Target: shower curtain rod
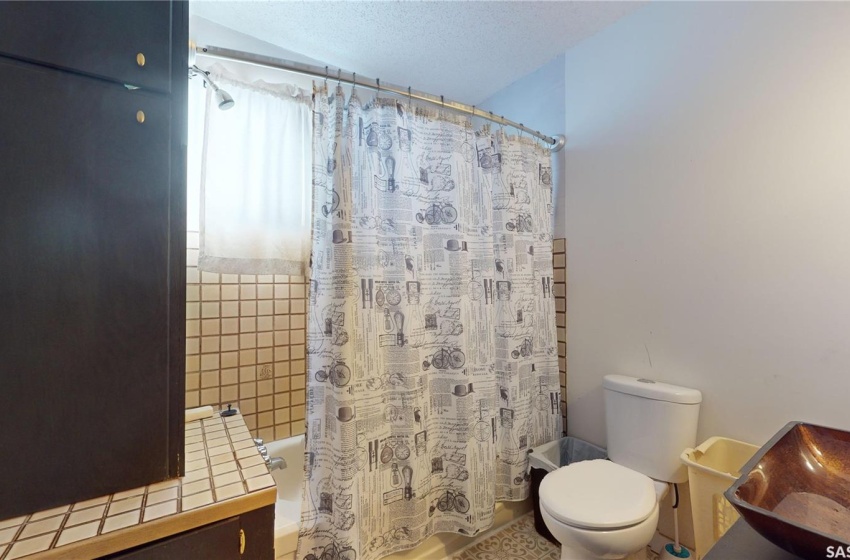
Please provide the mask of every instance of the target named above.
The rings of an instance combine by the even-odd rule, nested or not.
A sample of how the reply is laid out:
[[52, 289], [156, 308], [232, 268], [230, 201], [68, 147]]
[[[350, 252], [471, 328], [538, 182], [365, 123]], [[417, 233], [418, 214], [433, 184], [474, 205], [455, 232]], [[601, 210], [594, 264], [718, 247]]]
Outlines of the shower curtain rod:
[[240, 62], [282, 70], [345, 83], [358, 87], [387, 92], [430, 103], [447, 109], [481, 118], [517, 129], [546, 142], [551, 150], [556, 152], [562, 149], [567, 141], [564, 135], [550, 137], [516, 122], [475, 107], [449, 100], [423, 92], [391, 84], [383, 83], [378, 79], [358, 77], [356, 73], [347, 72], [340, 69], [330, 70], [327, 66], [323, 67], [234, 50], [211, 46], [196, 47], [195, 52], [204, 56]]

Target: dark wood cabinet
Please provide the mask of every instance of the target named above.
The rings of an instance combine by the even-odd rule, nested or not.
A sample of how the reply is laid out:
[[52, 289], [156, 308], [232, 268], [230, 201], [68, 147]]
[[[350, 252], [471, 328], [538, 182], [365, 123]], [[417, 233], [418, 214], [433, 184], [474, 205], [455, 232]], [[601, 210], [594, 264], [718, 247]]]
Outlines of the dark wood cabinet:
[[106, 557], [101, 560], [176, 560], [193, 559], [216, 560], [274, 560], [273, 540], [274, 506], [266, 507], [183, 533]]
[[241, 560], [271, 560], [275, 557], [274, 546], [274, 528], [275, 506], [272, 505], [240, 515], [240, 525], [245, 535], [244, 548], [241, 553]]
[[159, 1], [83, 2], [73, 1], [47, 1], [27, 2], [7, 1], [0, 4], [0, 54], [162, 92], [171, 92], [172, 47], [187, 48], [186, 43], [172, 45], [173, 33], [181, 31], [172, 27], [172, 7], [171, 2]]
[[234, 560], [240, 558], [240, 523], [238, 517], [234, 517], [174, 536], [107, 557], [110, 560], [158, 560], [175, 559]]
[[[0, 291], [0, 397], [6, 418], [0, 432], [0, 520], [180, 476], [183, 447], [185, 296], [185, 160], [187, 25], [185, 2], [70, 3], [0, 3], [0, 52], [14, 56], [0, 56]], [[147, 66], [150, 88], [127, 89], [118, 60], [125, 49], [155, 52], [165, 71]]]

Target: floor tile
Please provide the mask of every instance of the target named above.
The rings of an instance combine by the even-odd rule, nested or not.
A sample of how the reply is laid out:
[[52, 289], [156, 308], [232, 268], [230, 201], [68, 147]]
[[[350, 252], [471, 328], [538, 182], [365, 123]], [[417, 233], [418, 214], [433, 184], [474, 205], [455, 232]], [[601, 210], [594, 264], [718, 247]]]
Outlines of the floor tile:
[[518, 520], [485, 537], [474, 542], [464, 549], [455, 553], [455, 559], [460, 560], [560, 560], [560, 548], [539, 535], [534, 528], [532, 514], [527, 514]]

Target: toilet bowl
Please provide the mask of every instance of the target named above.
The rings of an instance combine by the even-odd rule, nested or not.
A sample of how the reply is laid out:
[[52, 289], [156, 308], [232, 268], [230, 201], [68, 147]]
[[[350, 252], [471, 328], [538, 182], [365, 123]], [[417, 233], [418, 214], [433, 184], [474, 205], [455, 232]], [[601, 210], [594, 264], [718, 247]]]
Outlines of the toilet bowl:
[[540, 505], [542, 518], [552, 534], [561, 544], [561, 560], [616, 560], [631, 557], [644, 559], [641, 555], [653, 536], [657, 526], [660, 502], [668, 488], [666, 484], [654, 481], [642, 474], [607, 460], [595, 460], [576, 463], [556, 470], [546, 476], [540, 486]]
[[687, 482], [687, 471], [679, 459], [682, 450], [695, 444], [698, 416], [702, 395], [698, 390], [645, 379], [616, 375], [606, 375], [603, 380], [608, 460], [576, 462], [551, 472], [544, 477], [539, 490], [541, 515], [549, 531], [562, 545], [561, 560], [644, 560], [646, 547], [655, 533], [659, 514], [659, 503], [666, 493], [669, 483]]

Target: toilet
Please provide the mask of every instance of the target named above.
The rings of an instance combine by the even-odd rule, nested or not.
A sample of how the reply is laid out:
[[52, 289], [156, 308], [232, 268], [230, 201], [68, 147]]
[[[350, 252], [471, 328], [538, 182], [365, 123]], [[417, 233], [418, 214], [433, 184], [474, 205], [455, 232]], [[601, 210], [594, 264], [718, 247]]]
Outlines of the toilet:
[[607, 375], [603, 382], [609, 460], [581, 461], [558, 469], [545, 476], [539, 488], [541, 515], [548, 529], [561, 544], [561, 560], [592, 560], [645, 559], [645, 549], [655, 533], [659, 514], [659, 503], [666, 494], [670, 484], [687, 482], [687, 470], [678, 459], [683, 449], [695, 446], [698, 416], [702, 396], [699, 390], [620, 375]]

